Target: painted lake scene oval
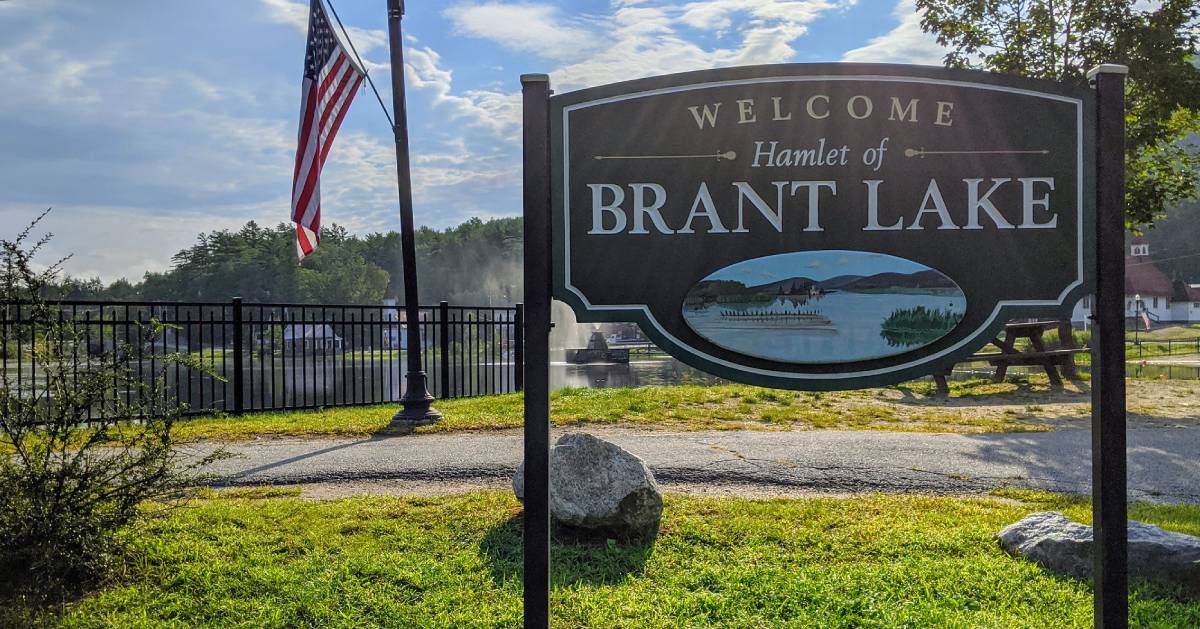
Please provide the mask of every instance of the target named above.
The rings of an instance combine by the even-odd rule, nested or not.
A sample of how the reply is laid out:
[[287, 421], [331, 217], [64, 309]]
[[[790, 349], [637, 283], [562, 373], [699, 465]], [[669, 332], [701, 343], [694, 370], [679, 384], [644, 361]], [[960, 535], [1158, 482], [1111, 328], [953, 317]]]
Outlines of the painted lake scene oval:
[[749, 356], [783, 362], [807, 364], [863, 361], [905, 353], [937, 341], [953, 330], [963, 318], [967, 298], [955, 282], [937, 270], [909, 260], [881, 253], [841, 250], [822, 250], [786, 253], [743, 261], [713, 272], [690, 289], [683, 304], [683, 318], [698, 335], [723, 348]]

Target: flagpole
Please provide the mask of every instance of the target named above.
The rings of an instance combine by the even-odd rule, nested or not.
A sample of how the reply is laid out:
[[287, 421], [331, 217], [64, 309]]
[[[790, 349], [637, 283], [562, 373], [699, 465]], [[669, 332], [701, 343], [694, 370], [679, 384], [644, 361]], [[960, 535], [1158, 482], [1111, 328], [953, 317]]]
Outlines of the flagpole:
[[400, 217], [404, 297], [407, 338], [406, 389], [401, 399], [402, 407], [393, 417], [392, 424], [408, 426], [434, 422], [441, 418], [441, 414], [431, 407], [433, 397], [428, 390], [427, 377], [423, 369], [419, 314], [410, 170], [401, 21], [404, 11], [403, 0], [387, 0], [394, 123], [393, 127], [396, 151]]

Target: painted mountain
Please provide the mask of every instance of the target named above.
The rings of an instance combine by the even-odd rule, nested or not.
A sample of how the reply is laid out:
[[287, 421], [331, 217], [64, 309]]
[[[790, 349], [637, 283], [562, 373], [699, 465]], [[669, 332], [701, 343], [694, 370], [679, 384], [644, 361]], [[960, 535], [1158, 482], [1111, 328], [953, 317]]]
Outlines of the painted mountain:
[[891, 292], [896, 289], [909, 289], [913, 291], [933, 291], [958, 290], [957, 285], [951, 280], [937, 271], [931, 269], [910, 273], [881, 273], [860, 278], [846, 283], [842, 286], [842, 290], [857, 292], [870, 292], [884, 290]]
[[909, 273], [884, 272], [871, 275], [841, 275], [822, 280], [801, 276], [748, 286], [737, 280], [702, 280], [689, 291], [689, 300], [694, 304], [728, 302], [740, 297], [749, 303], [779, 296], [806, 295], [814, 292], [829, 293], [836, 291], [862, 293], [897, 292], [919, 294], [934, 294], [959, 291], [957, 284], [937, 271], [931, 269]]

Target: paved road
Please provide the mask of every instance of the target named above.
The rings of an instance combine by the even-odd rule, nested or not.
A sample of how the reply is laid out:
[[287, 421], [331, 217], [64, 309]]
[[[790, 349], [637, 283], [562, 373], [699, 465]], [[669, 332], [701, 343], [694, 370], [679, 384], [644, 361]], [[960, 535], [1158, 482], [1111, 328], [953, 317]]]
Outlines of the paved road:
[[[1090, 432], [1082, 429], [1041, 433], [967, 435], [875, 432], [646, 432], [604, 429], [590, 431], [618, 444], [646, 460], [661, 483], [672, 483], [773, 486], [792, 491], [966, 493], [985, 491], [1004, 485], [1077, 493], [1090, 492]], [[238, 485], [284, 484], [382, 480], [439, 481], [487, 480], [510, 476], [521, 457], [522, 443], [519, 431], [363, 439], [265, 440], [228, 446], [238, 457], [220, 462], [212, 469], [225, 477], [219, 484]], [[1135, 429], [1129, 432], [1129, 485], [1131, 499], [1200, 503], [1200, 427]]]

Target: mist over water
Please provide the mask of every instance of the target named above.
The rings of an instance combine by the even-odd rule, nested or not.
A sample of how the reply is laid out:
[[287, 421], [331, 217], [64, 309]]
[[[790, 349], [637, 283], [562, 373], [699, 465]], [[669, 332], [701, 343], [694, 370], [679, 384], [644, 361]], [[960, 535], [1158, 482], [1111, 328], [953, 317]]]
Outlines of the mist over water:
[[575, 348], [585, 348], [593, 331], [600, 329], [599, 324], [578, 322], [572, 309], [566, 303], [556, 300], [551, 301], [551, 320], [554, 325], [551, 330], [549, 344], [551, 351], [550, 362], [560, 362], [564, 360], [564, 350]]

